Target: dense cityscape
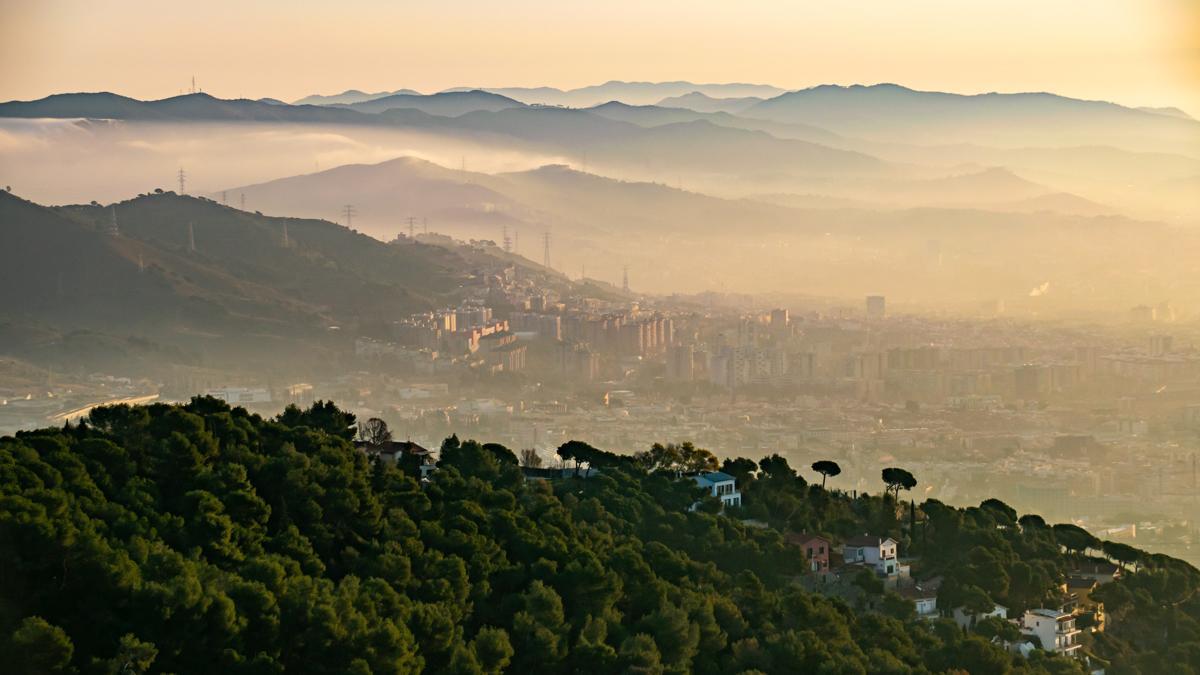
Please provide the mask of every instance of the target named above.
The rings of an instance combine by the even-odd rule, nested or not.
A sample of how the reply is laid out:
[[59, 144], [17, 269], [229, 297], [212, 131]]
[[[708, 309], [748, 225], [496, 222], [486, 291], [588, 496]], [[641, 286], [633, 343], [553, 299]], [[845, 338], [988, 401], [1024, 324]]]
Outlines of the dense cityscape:
[[304, 382], [273, 382], [230, 374], [191, 375], [180, 383], [132, 380], [117, 373], [92, 374], [83, 382], [21, 382], [5, 385], [1, 430], [79, 420], [97, 403], [185, 400], [196, 390], [267, 415], [288, 404], [337, 399], [361, 418], [379, 417], [398, 435], [434, 451], [448, 435], [492, 440], [513, 448], [535, 449], [546, 463], [558, 461], [553, 450], [568, 440], [582, 439], [613, 452], [633, 455], [655, 442], [691, 442], [721, 457], [782, 455], [797, 467], [825, 458], [837, 461], [844, 471], [835, 484], [845, 492], [878, 492], [877, 466], [899, 462], [921, 476], [922, 496], [964, 506], [992, 497], [1057, 520], [1075, 522], [1105, 537], [1198, 562], [1196, 440], [1200, 435], [1200, 356], [1194, 324], [1178, 321], [1170, 303], [1130, 308], [1125, 321], [1106, 325], [1007, 317], [1000, 306], [977, 317], [941, 317], [891, 310], [882, 295], [866, 297], [860, 306], [752, 310], [752, 298], [716, 295], [645, 297], [612, 286], [603, 299], [546, 290], [543, 276], [518, 265], [495, 265], [475, 271], [459, 306], [393, 319], [369, 334], [344, 340], [338, 375]]
[[4, 675], [584, 675], [1200, 675], [1200, 31], [1200, 4], [1191, 0], [1001, 0], [826, 3], [777, 0], [439, 3], [352, 0], [340, 3], [0, 0], [0, 672]]

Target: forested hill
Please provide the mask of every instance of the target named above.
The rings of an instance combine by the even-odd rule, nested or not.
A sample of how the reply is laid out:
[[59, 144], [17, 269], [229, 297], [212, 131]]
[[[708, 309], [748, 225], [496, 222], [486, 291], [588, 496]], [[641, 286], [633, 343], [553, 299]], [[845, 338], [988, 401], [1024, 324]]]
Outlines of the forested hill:
[[[408, 241], [405, 245], [389, 244], [333, 222], [317, 219], [273, 217], [226, 206], [209, 199], [159, 191], [109, 205], [41, 206], [0, 189], [0, 327], [7, 331], [0, 348], [6, 355], [35, 360], [47, 343], [68, 341], [61, 336], [90, 335], [117, 345], [108, 360], [93, 359], [97, 349], [62, 350], [55, 364], [108, 370], [120, 357], [128, 372], [158, 372], [159, 360], [263, 372], [293, 372], [299, 364], [330, 362], [346, 347], [340, 344], [362, 328], [417, 312], [461, 302], [466, 284], [482, 284], [487, 275], [510, 266], [547, 287], [569, 293], [577, 289], [563, 276], [491, 245], [471, 245], [444, 237], [433, 243]], [[124, 359], [128, 338], [159, 346], [148, 365]]]
[[[915, 574], [943, 574], [942, 607], [995, 600], [1017, 610], [1037, 605], [1086, 552], [1102, 547], [1133, 563], [1123, 578], [1094, 592], [1108, 605], [1109, 626], [1088, 649], [1112, 673], [1188, 673], [1200, 670], [1200, 573], [1180, 561], [1101, 545], [1076, 528], [1049, 527], [1035, 516], [1020, 518], [997, 501], [961, 511], [930, 501], [913, 508], [889, 495], [854, 498], [805, 482], [780, 457], [727, 461], [723, 468], [739, 478], [746, 509], [720, 515], [711, 503], [689, 512], [700, 491], [677, 470], [715, 466], [712, 456], [688, 446], [660, 446], [631, 459], [572, 442], [559, 450], [600, 470], [599, 475], [526, 482], [514, 454], [501, 446], [449, 438], [441, 450], [439, 468], [423, 486], [402, 467], [376, 462], [351, 446], [354, 418], [328, 403], [266, 419], [207, 398], [186, 405], [100, 408], [79, 426], [28, 432], [0, 440], [0, 652], [7, 673], [607, 673], [908, 673], [1082, 673], [1081, 663], [1035, 651], [1027, 660], [996, 646], [1004, 627], [985, 621], [966, 633], [948, 619], [917, 619], [912, 603], [865, 580], [856, 600], [833, 599], [804, 590], [805, 562], [799, 550], [785, 544], [782, 530], [820, 532], [837, 537], [868, 531], [894, 536], [921, 563]], [[748, 517], [769, 523], [767, 528], [742, 524]]]
[[5, 282], [3, 314], [27, 313], [92, 326], [102, 315], [117, 323], [185, 322], [210, 331], [250, 325], [259, 330], [295, 331], [298, 326], [324, 328], [329, 322], [353, 320], [371, 312], [394, 313], [424, 309], [456, 290], [469, 271], [461, 258], [444, 248], [427, 246], [393, 246], [325, 220], [271, 217], [232, 208], [204, 199], [160, 191], [110, 205], [45, 207], [0, 191], [0, 259], [6, 263], [0, 277]]

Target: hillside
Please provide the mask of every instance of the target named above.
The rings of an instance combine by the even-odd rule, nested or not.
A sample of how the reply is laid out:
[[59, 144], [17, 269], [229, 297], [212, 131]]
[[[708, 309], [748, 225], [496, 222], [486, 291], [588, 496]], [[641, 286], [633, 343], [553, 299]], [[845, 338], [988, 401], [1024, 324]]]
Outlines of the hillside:
[[[927, 298], [1018, 297], [1048, 277], [1060, 280], [1056, 302], [1129, 302], [1131, 271], [1151, 264], [1191, 294], [1196, 282], [1181, 252], [1197, 250], [1198, 238], [1156, 223], [1102, 215], [1111, 211], [1000, 169], [968, 171], [938, 179], [874, 181], [869, 202], [831, 192], [786, 193], [804, 198], [726, 199], [657, 182], [618, 180], [553, 164], [529, 171], [488, 174], [448, 169], [417, 160], [401, 159], [374, 165], [361, 165], [279, 180], [246, 189], [262, 207], [283, 212], [308, 204], [312, 214], [335, 212], [345, 202], [360, 205], [359, 227], [387, 240], [403, 229], [405, 217], [429, 218], [430, 230], [462, 239], [499, 239], [505, 226], [519, 240], [518, 251], [539, 258], [542, 234], [552, 232], [554, 268], [574, 275], [582, 268], [597, 278], [619, 281], [623, 266], [630, 265], [640, 290], [648, 292], [702, 291], [733, 280], [749, 288], [792, 287], [830, 295], [856, 296], [882, 284], [898, 293]], [[928, 265], [931, 240], [941, 252], [936, 265]], [[1057, 256], [1064, 245], [1076, 252], [1069, 262]], [[967, 206], [986, 202], [987, 210]], [[1122, 265], [1111, 264], [1119, 251]]]
[[250, 202], [271, 213], [300, 217], [324, 213], [335, 214], [344, 203], [354, 204], [364, 228], [379, 238], [389, 240], [402, 231], [407, 232], [407, 217], [417, 218], [417, 230], [428, 223], [436, 230], [446, 232], [449, 225], [471, 227], [472, 236], [482, 236], [483, 228], [493, 228], [497, 233], [504, 224], [519, 224], [522, 207], [511, 198], [483, 184], [478, 180], [481, 175], [449, 169], [415, 158], [403, 157], [372, 165], [347, 165], [315, 173], [279, 179], [265, 183], [229, 188], [231, 193], [244, 194]]
[[[721, 468], [738, 481], [745, 506], [724, 511], [683, 473], [717, 468], [718, 460], [699, 448], [656, 445], [633, 458], [614, 455], [573, 440], [557, 450], [570, 467], [581, 461], [597, 475], [525, 481], [515, 453], [499, 445], [446, 439], [430, 480], [418, 484], [416, 460], [379, 464], [351, 445], [354, 418], [326, 402], [269, 419], [199, 397], [187, 405], [101, 408], [76, 427], [27, 432], [0, 440], [0, 558], [0, 647], [14, 672], [223, 672], [394, 673], [743, 672], [1082, 673], [1081, 663], [1034, 648], [1026, 659], [1002, 648], [1021, 637], [1011, 623], [987, 618], [964, 630], [944, 615], [956, 607], [990, 610], [994, 601], [1017, 613], [1052, 603], [1069, 571], [1112, 558], [1125, 573], [1092, 593], [1108, 610], [1107, 630], [1079, 638], [1091, 664], [1118, 672], [1196, 672], [1200, 633], [1200, 572], [1180, 561], [1097, 539], [1073, 525], [1050, 526], [1034, 515], [1020, 516], [995, 499], [961, 511], [931, 500], [917, 506], [887, 495], [854, 497], [808, 483], [780, 457], [726, 460]], [[924, 584], [938, 577], [937, 613], [918, 618], [912, 601], [886, 587], [868, 567], [848, 567], [819, 584], [802, 550], [783, 536], [801, 530], [841, 540], [866, 531], [894, 538]]]
[[[326, 221], [267, 217], [172, 193], [147, 195], [108, 206], [92, 205], [46, 208], [6, 193], [0, 193], [0, 318], [10, 321], [43, 323], [61, 331], [88, 330], [114, 335], [147, 337], [171, 346], [206, 351], [218, 359], [247, 365], [246, 357], [266, 349], [281, 360], [324, 342], [329, 325], [356, 326], [360, 321], [410, 312], [452, 300], [470, 267], [454, 251], [432, 246], [394, 247]], [[119, 235], [109, 234], [115, 216]], [[8, 344], [6, 348], [19, 351], [24, 345]]]
[[559, 164], [528, 171], [493, 175], [449, 169], [415, 158], [400, 158], [373, 165], [353, 165], [231, 190], [274, 212], [301, 215], [336, 211], [338, 204], [348, 201], [358, 206], [364, 226], [381, 238], [389, 238], [404, 228], [405, 213], [428, 221], [433, 229], [461, 236], [498, 238], [501, 227], [524, 228], [531, 239], [547, 227], [553, 228], [565, 246], [582, 239], [637, 235], [655, 236], [715, 232], [731, 221], [751, 222], [762, 231], [793, 227], [795, 213], [743, 200], [726, 200], [649, 182], [620, 181], [570, 169]]

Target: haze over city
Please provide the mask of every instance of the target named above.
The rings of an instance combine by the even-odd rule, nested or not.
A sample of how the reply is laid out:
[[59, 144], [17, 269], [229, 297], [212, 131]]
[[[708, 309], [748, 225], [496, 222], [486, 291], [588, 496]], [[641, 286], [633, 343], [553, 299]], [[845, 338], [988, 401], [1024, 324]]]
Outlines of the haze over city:
[[156, 3], [0, 0], [0, 652], [14, 673], [504, 673], [1200, 673], [1200, 4], [1186, 0], [911, 2], [373, 2]]

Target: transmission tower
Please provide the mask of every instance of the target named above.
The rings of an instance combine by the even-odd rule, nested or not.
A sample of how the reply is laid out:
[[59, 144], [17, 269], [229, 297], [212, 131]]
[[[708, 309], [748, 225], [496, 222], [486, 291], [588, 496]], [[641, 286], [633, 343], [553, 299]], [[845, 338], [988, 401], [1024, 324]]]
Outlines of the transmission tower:
[[346, 223], [346, 227], [349, 228], [352, 226], [352, 218], [357, 215], [357, 211], [352, 204], [346, 204], [342, 210], [342, 215], [344, 218]]
[[628, 265], [623, 265], [623, 290], [626, 294], [630, 292], [629, 281], [628, 273], [629, 269]]
[[222, 203], [223, 205], [227, 205], [227, 193], [226, 191], [222, 191]]
[[507, 253], [511, 253], [511, 240], [508, 233], [507, 225], [502, 225], [502, 238], [503, 250]]
[[283, 248], [290, 248], [290, 241], [289, 239], [287, 222], [286, 221], [283, 223], [282, 236], [282, 244]]
[[551, 257], [550, 253], [551, 249], [551, 233], [547, 230], [543, 235], [544, 252], [543, 259], [543, 264], [547, 269], [551, 269]]
[[410, 239], [415, 239], [415, 226], [416, 218], [410, 215], [406, 220], [409, 230], [409, 235]]
[[183, 168], [180, 168], [177, 173], [177, 177], [179, 185], [179, 194], [186, 194], [185, 186], [186, 184], [186, 173]]
[[112, 236], [119, 236], [119, 230], [116, 213], [115, 204], [111, 208], [111, 221], [107, 229], [108, 234]]

